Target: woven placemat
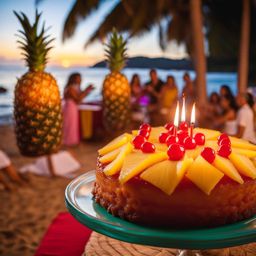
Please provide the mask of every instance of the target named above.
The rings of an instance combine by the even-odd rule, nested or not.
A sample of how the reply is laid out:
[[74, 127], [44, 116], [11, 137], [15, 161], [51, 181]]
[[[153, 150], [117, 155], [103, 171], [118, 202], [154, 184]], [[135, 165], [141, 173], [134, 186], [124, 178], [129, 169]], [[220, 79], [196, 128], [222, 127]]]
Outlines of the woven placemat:
[[[178, 253], [176, 249], [163, 248], [147, 246], [140, 245], [129, 243], [123, 242], [100, 234], [95, 232], [93, 232], [85, 248], [85, 250], [82, 256], [174, 256]], [[203, 256], [256, 256], [256, 243], [252, 243], [252, 244], [229, 248], [214, 250], [203, 250], [202, 253]]]

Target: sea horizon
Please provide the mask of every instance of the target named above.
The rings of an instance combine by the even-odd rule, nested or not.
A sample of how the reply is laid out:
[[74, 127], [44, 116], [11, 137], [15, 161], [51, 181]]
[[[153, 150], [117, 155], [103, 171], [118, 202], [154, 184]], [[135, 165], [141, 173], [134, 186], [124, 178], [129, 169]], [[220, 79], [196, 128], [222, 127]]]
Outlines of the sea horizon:
[[[46, 72], [51, 73], [56, 79], [59, 86], [61, 95], [63, 94], [63, 90], [69, 75], [73, 72], [80, 72], [82, 76], [82, 80], [81, 87], [82, 89], [91, 84], [95, 85], [95, 89], [84, 101], [86, 102], [97, 101], [101, 100], [101, 90], [104, 79], [109, 72], [110, 71], [106, 68], [82, 66], [74, 66], [66, 68], [58, 65], [51, 65], [46, 68]], [[12, 114], [14, 90], [17, 79], [27, 72], [27, 68], [22, 65], [16, 64], [4, 64], [0, 63], [0, 86], [8, 89], [7, 93], [0, 94], [0, 124], [10, 122]], [[209, 95], [213, 92], [218, 92], [222, 84], [225, 84], [229, 86], [234, 94], [236, 94], [237, 74], [236, 72], [207, 72], [207, 94]], [[156, 69], [160, 78], [165, 82], [168, 75], [172, 75], [175, 77], [177, 86], [180, 92], [181, 92], [183, 85], [182, 77], [185, 72], [189, 72], [193, 80], [195, 77], [195, 72], [190, 70], [170, 70]], [[145, 84], [149, 79], [149, 73], [150, 69], [146, 68], [124, 68], [122, 72], [126, 75], [130, 82], [132, 75], [136, 73], [140, 76], [142, 84]]]

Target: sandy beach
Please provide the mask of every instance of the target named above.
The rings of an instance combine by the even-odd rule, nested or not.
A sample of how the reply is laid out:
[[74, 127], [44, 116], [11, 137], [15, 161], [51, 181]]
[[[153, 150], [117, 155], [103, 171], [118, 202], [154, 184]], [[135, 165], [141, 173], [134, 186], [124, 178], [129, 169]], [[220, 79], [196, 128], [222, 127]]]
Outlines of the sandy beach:
[[[0, 190], [0, 200], [1, 204], [0, 213], [0, 255], [6, 255], [10, 256], [19, 255], [33, 255], [49, 225], [59, 212], [67, 211], [64, 202], [64, 189], [71, 180], [60, 177], [47, 177], [37, 176], [27, 172], [24, 176], [30, 180], [26, 185], [20, 186], [13, 183], [13, 191]], [[21, 156], [16, 145], [13, 126], [0, 126], [0, 149], [5, 151], [11, 159], [14, 166], [18, 169], [25, 165], [34, 161], [34, 159]], [[80, 162], [82, 167], [78, 174], [94, 169], [96, 160], [96, 152], [100, 145], [98, 142], [82, 142], [79, 146], [69, 149]]]

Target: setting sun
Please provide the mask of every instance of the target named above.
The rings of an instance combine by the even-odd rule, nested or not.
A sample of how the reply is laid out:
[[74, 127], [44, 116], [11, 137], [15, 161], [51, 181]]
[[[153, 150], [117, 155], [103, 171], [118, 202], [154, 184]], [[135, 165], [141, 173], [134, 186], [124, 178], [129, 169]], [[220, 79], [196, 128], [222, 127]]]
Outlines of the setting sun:
[[66, 59], [63, 59], [61, 62], [61, 66], [65, 68], [71, 67], [70, 66], [70, 61]]

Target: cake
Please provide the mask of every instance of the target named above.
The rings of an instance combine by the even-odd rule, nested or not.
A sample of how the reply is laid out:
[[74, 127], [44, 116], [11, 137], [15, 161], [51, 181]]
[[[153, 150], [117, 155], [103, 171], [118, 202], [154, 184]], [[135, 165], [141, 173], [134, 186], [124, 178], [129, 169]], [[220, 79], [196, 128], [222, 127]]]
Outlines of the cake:
[[141, 125], [140, 129], [119, 136], [98, 151], [99, 155], [96, 170], [96, 179], [92, 193], [95, 201], [113, 215], [138, 224], [150, 226], [178, 228], [196, 228], [213, 227], [236, 222], [249, 218], [256, 214], [256, 145], [252, 144], [247, 141], [223, 134], [217, 131], [200, 128], [189, 129], [188, 125], [182, 123], [177, 130], [174, 125], [168, 124], [163, 127], [151, 127], [147, 124]]

